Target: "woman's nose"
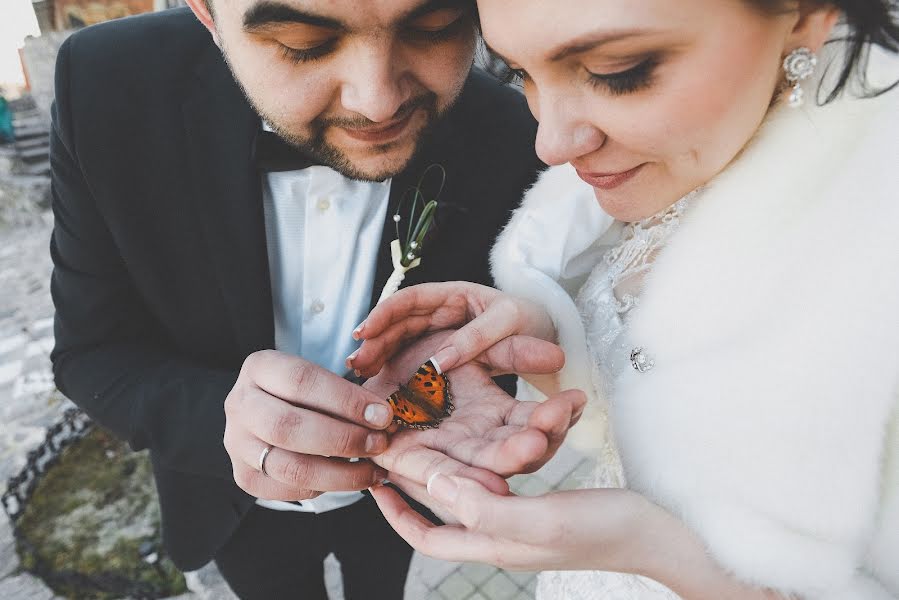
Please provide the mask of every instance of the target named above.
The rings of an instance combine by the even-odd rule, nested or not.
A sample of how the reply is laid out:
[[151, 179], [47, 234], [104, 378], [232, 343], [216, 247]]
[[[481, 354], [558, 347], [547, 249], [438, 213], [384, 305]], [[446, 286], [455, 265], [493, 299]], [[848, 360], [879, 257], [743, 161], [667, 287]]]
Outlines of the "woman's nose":
[[548, 165], [557, 165], [566, 163], [597, 150], [604, 144], [606, 137], [602, 131], [587, 119], [582, 117], [575, 103], [557, 99], [544, 98], [540, 100], [539, 124], [535, 146], [538, 157]]

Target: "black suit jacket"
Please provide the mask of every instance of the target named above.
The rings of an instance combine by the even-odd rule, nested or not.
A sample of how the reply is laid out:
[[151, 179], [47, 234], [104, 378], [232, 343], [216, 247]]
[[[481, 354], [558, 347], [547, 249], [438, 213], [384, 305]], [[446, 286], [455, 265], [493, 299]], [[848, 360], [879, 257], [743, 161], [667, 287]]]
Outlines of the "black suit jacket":
[[[260, 175], [251, 161], [251, 142], [261, 122], [240, 91], [209, 35], [187, 10], [175, 10], [98, 25], [71, 36], [59, 51], [51, 144], [55, 225], [51, 242], [56, 344], [52, 357], [57, 386], [101, 424], [139, 449], [150, 448], [162, 510], [163, 534], [170, 557], [183, 569], [199, 568], [224, 543], [254, 500], [234, 484], [230, 460], [223, 447], [224, 401], [247, 354], [274, 346], [272, 301], [264, 230]], [[469, 280], [489, 284], [488, 250], [540, 166], [533, 152], [535, 126], [520, 95], [475, 72], [469, 79], [459, 102], [406, 171], [393, 180], [388, 215], [430, 164], [441, 164], [447, 172], [436, 233], [425, 248], [422, 266], [410, 272], [406, 283], [440, 280]], [[373, 295], [377, 295], [391, 271], [388, 241], [394, 238], [393, 221], [386, 219]]]

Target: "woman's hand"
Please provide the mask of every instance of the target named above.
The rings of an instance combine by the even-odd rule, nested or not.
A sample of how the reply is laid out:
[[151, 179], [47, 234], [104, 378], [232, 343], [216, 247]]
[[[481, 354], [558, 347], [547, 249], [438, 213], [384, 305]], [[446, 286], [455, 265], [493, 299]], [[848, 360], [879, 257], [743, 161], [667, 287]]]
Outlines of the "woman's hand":
[[591, 569], [632, 571], [640, 559], [634, 554], [641, 548], [644, 523], [652, 524], [655, 513], [663, 511], [637, 494], [623, 489], [594, 489], [552, 493], [537, 498], [495, 494], [472, 479], [435, 475], [428, 481], [425, 504], [437, 514], [455, 525], [435, 526], [417, 513], [394, 490], [378, 485], [370, 490], [384, 515], [396, 531], [419, 552], [444, 560], [487, 563], [510, 570], [562, 570]]
[[388, 522], [415, 549], [430, 556], [454, 562], [481, 562], [512, 570], [597, 570], [639, 574], [659, 581], [685, 600], [784, 600], [787, 596], [749, 585], [738, 580], [713, 561], [704, 543], [676, 517], [635, 492], [624, 489], [589, 489], [552, 493], [535, 498], [493, 493], [475, 480], [438, 474], [430, 477], [424, 494], [414, 496], [449, 525], [436, 526], [412, 509], [396, 491], [381, 485], [372, 486], [371, 492]]
[[[498, 362], [484, 364], [477, 362], [467, 363], [448, 373], [455, 411], [436, 428], [422, 431], [402, 428], [394, 432], [387, 449], [371, 460], [391, 473], [390, 479], [418, 501], [427, 501], [425, 485], [432, 473], [461, 475], [477, 480], [498, 494], [509, 491], [504, 477], [537, 470], [552, 457], [582, 413], [586, 399], [582, 392], [571, 390], [557, 394], [540, 403], [519, 401], [509, 395], [491, 379], [491, 370], [509, 370], [512, 355], [507, 349], [497, 355]], [[440, 332], [428, 335], [404, 348], [376, 376], [365, 383], [364, 387], [382, 397], [387, 397], [443, 344], [451, 332]], [[554, 353], [538, 353], [533, 356], [541, 360], [526, 363], [535, 373], [551, 373], [561, 366], [561, 352], [556, 347]], [[497, 346], [502, 349], [510, 340], [504, 340]], [[547, 342], [538, 342], [542, 345], [555, 347]]]
[[[557, 335], [552, 320], [543, 308], [534, 303], [511, 296], [489, 287], [465, 282], [420, 284], [401, 290], [374, 308], [370, 315], [353, 333], [355, 338], [364, 340], [362, 347], [347, 360], [347, 366], [366, 376], [372, 376], [404, 345], [428, 332], [449, 329], [459, 329], [435, 351], [434, 359], [442, 371], [448, 371], [459, 365], [483, 357], [482, 363], [508, 362], [512, 372], [527, 373], [527, 351], [540, 351], [541, 346], [528, 339], [526, 344], [517, 343], [517, 335], [552, 343]], [[488, 354], [507, 351], [514, 360], [500, 361]], [[495, 348], [495, 344], [507, 338], [513, 338], [502, 348]]]

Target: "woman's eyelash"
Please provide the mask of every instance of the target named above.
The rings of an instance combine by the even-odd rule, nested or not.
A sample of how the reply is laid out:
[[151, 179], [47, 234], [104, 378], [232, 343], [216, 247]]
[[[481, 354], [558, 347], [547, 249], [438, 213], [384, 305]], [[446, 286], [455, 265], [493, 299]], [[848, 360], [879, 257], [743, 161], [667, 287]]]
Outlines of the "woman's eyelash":
[[307, 62], [311, 62], [323, 57], [332, 51], [336, 44], [336, 38], [327, 41], [314, 47], [306, 49], [297, 49], [282, 45], [281, 51], [284, 57], [295, 64]]
[[634, 67], [617, 73], [603, 74], [590, 73], [588, 82], [595, 87], [604, 86], [612, 95], [623, 95], [633, 93], [647, 88], [651, 85], [653, 73], [658, 64], [658, 59], [654, 57], [649, 57]]

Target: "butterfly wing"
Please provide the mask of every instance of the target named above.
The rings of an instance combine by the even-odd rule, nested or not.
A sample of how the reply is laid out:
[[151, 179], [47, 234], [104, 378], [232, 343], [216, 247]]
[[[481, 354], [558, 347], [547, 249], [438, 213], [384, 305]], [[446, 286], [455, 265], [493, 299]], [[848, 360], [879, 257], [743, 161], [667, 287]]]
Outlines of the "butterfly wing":
[[420, 367], [406, 385], [400, 386], [399, 390], [390, 396], [388, 400], [394, 409], [395, 420], [398, 424], [419, 429], [425, 429], [437, 427], [443, 419], [449, 416], [454, 409], [448, 378], [437, 370], [430, 361]]

